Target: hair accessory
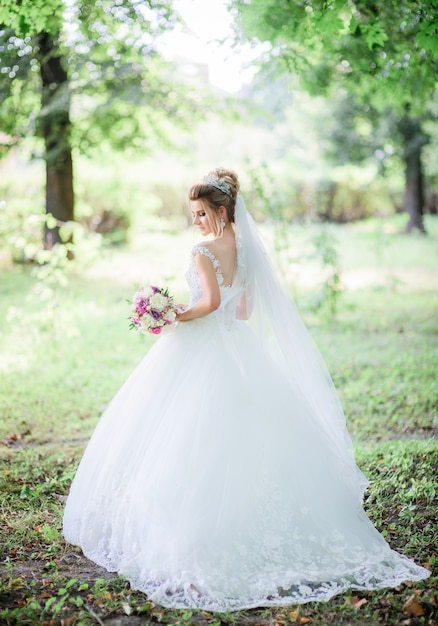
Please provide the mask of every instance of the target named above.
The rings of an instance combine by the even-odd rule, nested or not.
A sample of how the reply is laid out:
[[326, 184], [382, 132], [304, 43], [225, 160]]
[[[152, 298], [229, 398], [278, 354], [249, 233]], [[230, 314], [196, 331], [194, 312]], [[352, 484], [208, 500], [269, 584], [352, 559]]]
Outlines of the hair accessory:
[[223, 179], [219, 178], [215, 178], [210, 175], [208, 175], [203, 178], [203, 183], [213, 186], [221, 191], [227, 195], [231, 198], [233, 198], [231, 188], [229, 184]]

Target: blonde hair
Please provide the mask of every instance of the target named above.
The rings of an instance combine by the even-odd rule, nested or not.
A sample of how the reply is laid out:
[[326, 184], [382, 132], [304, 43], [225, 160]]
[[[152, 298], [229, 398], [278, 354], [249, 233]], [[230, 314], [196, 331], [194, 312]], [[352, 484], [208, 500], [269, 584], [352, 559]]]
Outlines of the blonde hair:
[[226, 183], [230, 189], [230, 195], [212, 185], [205, 182], [197, 183], [190, 188], [188, 196], [191, 201], [197, 200], [201, 201], [205, 210], [211, 228], [216, 237], [221, 235], [222, 231], [220, 226], [219, 207], [221, 206], [225, 207], [229, 222], [233, 223], [236, 200], [240, 185], [237, 174], [233, 171], [220, 167], [209, 172], [208, 176]]

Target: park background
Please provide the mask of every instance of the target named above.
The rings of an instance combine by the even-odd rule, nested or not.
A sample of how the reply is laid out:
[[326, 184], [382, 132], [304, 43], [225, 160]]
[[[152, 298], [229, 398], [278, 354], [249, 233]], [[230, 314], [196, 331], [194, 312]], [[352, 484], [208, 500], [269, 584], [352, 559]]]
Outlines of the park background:
[[[6, 0], [0, 9], [0, 259], [0, 421], [2, 548], [0, 615], [4, 624], [305, 624], [434, 624], [436, 620], [437, 513], [438, 305], [438, 142], [436, 82], [437, 32], [436, 2], [235, 2], [228, 9], [219, 1], [143, 2], [116, 0], [23, 3]], [[369, 516], [395, 549], [433, 570], [428, 581], [373, 593], [348, 592], [328, 603], [220, 615], [159, 609], [121, 580], [90, 564], [60, 536], [63, 503], [80, 456], [104, 407], [156, 339], [128, 331], [129, 299], [141, 284], [167, 285], [177, 301], [188, 301], [184, 271], [197, 236], [190, 224], [187, 188], [220, 164], [238, 171], [246, 204], [256, 218], [283, 279], [323, 355], [339, 392], [360, 467], [372, 481], [364, 502]]]

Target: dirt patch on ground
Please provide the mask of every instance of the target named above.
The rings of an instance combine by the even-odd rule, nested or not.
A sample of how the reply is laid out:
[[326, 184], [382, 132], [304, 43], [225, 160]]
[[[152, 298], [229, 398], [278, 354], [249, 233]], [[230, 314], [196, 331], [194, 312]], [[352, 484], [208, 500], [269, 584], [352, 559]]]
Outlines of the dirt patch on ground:
[[49, 577], [50, 572], [55, 570], [58, 577], [65, 577], [76, 578], [94, 582], [99, 579], [109, 580], [114, 578], [114, 574], [95, 564], [82, 555], [72, 552], [66, 554], [52, 562], [41, 560], [30, 560], [26, 562], [20, 561], [10, 561], [8, 566], [0, 564], [0, 574], [2, 577], [7, 576], [15, 578], [22, 577], [37, 582], [41, 582]]

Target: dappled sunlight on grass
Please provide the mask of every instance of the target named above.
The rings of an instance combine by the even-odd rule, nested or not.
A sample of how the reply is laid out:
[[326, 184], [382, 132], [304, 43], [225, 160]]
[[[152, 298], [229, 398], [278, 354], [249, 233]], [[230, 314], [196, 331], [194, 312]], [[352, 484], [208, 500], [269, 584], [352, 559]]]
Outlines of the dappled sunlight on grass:
[[[436, 414], [433, 403], [438, 399], [434, 373], [437, 367], [438, 253], [438, 233], [425, 237], [389, 236], [384, 245], [376, 244], [375, 230], [382, 227], [375, 221], [372, 232], [369, 223], [352, 224], [347, 227], [330, 225], [290, 225], [287, 234], [288, 248], [277, 249], [278, 263], [337, 384], [350, 427], [357, 440], [386, 438], [390, 432], [397, 436], [420, 429], [425, 432], [432, 429]], [[42, 301], [35, 288], [39, 283], [28, 267], [13, 267], [2, 273], [0, 284], [0, 342], [3, 406], [1, 414], [0, 438], [6, 436], [24, 422], [28, 438], [53, 440], [88, 435], [105, 405], [156, 339], [128, 331], [129, 300], [138, 286], [150, 283], [168, 287], [177, 301], [187, 302], [188, 294], [184, 276], [190, 257], [190, 250], [200, 237], [191, 229], [158, 219], [131, 241], [130, 246], [105, 248], [94, 262], [81, 267], [80, 258], [71, 265], [66, 286], [55, 286], [51, 299]], [[328, 269], [322, 265], [313, 242], [322, 228], [334, 242], [340, 257], [341, 289], [335, 317], [313, 307]], [[267, 224], [262, 228], [274, 248], [276, 234]]]
[[410, 292], [418, 290], [436, 292], [438, 285], [438, 269], [427, 268], [415, 269], [404, 268], [396, 271], [384, 268], [382, 269], [375, 268], [363, 269], [358, 268], [344, 271], [342, 277], [342, 285], [345, 290], [357, 290], [372, 287], [383, 288], [389, 291]]
[[325, 279], [328, 269], [323, 267], [315, 240], [318, 233], [324, 232], [338, 254], [341, 277], [341, 289], [346, 290], [360, 290], [375, 287], [394, 292], [425, 291], [438, 291], [438, 219], [434, 216], [427, 216], [426, 225], [430, 234], [426, 236], [418, 234], [406, 235], [401, 229], [405, 215], [397, 215], [390, 219], [381, 220], [375, 219], [339, 226], [333, 224], [291, 225], [288, 229], [286, 237], [288, 246], [279, 252], [279, 262], [290, 285], [300, 290], [316, 289]]
[[19, 371], [23, 374], [30, 366], [30, 358], [25, 355], [4, 355], [0, 354], [0, 371]]

